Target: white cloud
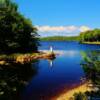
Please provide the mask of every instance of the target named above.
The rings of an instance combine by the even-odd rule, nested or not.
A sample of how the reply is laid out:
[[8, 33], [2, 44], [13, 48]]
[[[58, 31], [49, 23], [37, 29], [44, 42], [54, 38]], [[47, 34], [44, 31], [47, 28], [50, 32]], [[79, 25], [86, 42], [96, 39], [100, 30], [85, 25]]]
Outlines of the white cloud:
[[65, 36], [73, 36], [77, 35], [81, 32], [83, 32], [91, 29], [87, 26], [80, 26], [80, 27], [72, 25], [73, 26], [36, 26], [38, 30], [38, 33], [42, 36], [53, 36], [57, 35], [62, 36], [60, 35]]
[[78, 28], [75, 26], [37, 26], [38, 30], [41, 32], [49, 32], [47, 31], [51, 32], [49, 31], [54, 32], [71, 32], [76, 30]]
[[86, 26], [81, 26], [80, 28], [80, 32], [84, 32], [90, 30], [90, 28]]

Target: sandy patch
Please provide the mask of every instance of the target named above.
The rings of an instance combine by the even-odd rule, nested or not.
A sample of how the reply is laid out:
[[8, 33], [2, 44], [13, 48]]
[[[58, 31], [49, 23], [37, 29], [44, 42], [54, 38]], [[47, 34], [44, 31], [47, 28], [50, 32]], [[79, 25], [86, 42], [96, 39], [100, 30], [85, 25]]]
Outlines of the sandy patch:
[[72, 89], [59, 95], [57, 98], [53, 98], [52, 100], [73, 100], [69, 98], [73, 97], [74, 93], [77, 93], [82, 92], [83, 93], [87, 91], [91, 91], [91, 88], [88, 87], [88, 83], [85, 83]]

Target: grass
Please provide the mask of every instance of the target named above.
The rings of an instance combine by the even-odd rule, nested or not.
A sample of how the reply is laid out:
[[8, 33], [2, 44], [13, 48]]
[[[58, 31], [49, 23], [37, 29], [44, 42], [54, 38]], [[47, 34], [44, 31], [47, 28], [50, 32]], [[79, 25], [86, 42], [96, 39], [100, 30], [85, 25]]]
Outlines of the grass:
[[100, 45], [100, 42], [81, 42], [84, 44], [93, 44]]

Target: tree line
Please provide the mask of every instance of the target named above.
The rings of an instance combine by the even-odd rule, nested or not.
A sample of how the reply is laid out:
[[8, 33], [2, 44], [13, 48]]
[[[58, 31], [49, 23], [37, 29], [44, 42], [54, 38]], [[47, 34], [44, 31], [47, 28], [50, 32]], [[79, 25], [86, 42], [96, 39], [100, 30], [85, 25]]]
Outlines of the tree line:
[[80, 38], [80, 42], [96, 42], [100, 41], [100, 29], [93, 29], [95, 30], [90, 30], [85, 32], [81, 32], [79, 38]]
[[17, 3], [15, 3], [10, 0], [0, 0], [0, 53], [5, 53], [18, 52], [22, 52], [37, 51], [38, 47], [37, 31], [36, 27], [32, 25], [32, 21], [31, 23], [30, 19], [25, 18], [18, 10], [18, 6], [15, 4]]
[[40, 38], [40, 40], [45, 41], [78, 41], [79, 39], [79, 37], [77, 36], [68, 36], [70, 37], [66, 36], [47, 36], [49, 37], [44, 37]]
[[68, 36], [70, 37], [66, 36], [52, 36], [44, 37], [40, 38], [40, 40], [47, 41], [74, 41], [87, 42], [99, 42], [100, 40], [100, 29], [93, 29], [95, 30], [84, 31], [86, 32], [81, 32], [79, 36]]

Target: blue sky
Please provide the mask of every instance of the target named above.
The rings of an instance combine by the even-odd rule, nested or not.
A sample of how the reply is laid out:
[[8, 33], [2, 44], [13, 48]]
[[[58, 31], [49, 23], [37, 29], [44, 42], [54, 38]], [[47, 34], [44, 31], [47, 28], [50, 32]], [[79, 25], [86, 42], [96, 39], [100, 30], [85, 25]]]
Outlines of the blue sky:
[[43, 36], [62, 35], [70, 36], [74, 35], [78, 35], [80, 31], [89, 30], [89, 29], [100, 28], [100, 0], [13, 0], [18, 4], [19, 8], [19, 11], [26, 17], [31, 19], [33, 24], [36, 25], [39, 30], [39, 34]]

